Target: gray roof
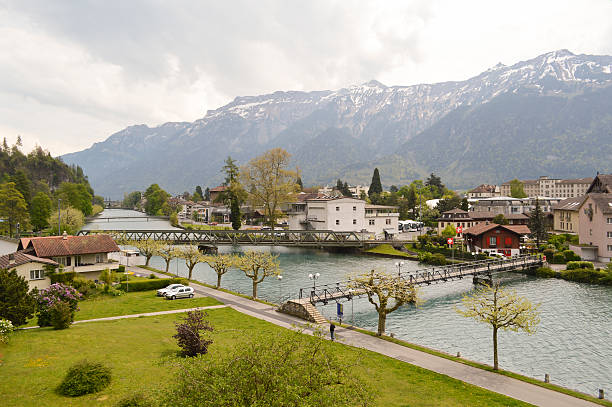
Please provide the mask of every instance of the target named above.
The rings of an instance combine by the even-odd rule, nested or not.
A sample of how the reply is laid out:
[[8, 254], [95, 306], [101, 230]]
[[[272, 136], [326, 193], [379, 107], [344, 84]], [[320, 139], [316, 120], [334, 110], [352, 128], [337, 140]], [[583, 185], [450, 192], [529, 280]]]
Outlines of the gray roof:
[[557, 204], [553, 206], [552, 210], [565, 210], [578, 211], [579, 208], [582, 203], [586, 197], [587, 196], [579, 196], [581, 197], [576, 197], [565, 199], [561, 201]]
[[43, 264], [47, 264], [57, 266], [58, 264], [54, 260], [37, 257], [33, 255], [27, 254], [21, 251], [17, 252], [8, 254], [0, 256], [0, 269], [9, 269], [26, 263], [35, 262]]

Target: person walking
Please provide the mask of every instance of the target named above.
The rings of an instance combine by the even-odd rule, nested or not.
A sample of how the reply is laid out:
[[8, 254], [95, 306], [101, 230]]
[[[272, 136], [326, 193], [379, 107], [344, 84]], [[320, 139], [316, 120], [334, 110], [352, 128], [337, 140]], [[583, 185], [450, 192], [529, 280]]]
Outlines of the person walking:
[[331, 341], [334, 341], [335, 339], [334, 332], [336, 327], [333, 322], [331, 323], [330, 324], [330, 331]]

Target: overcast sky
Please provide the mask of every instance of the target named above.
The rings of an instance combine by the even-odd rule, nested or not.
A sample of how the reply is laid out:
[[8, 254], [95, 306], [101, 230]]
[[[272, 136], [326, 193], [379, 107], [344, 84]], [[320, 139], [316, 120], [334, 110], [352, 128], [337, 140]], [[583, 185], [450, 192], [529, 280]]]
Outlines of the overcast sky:
[[389, 86], [467, 79], [500, 62], [508, 65], [563, 47], [575, 53], [612, 55], [612, 0], [536, 1], [499, 0], [495, 1], [442, 0], [404, 1], [286, 1], [206, 1], [102, 0], [98, 1], [0, 0], [0, 136], [13, 143], [20, 134], [28, 151], [37, 143], [56, 155], [80, 150], [129, 125], [145, 123], [151, 126], [170, 121], [193, 121], [240, 95], [253, 95], [282, 90], [306, 90], [335, 89], [376, 79]]

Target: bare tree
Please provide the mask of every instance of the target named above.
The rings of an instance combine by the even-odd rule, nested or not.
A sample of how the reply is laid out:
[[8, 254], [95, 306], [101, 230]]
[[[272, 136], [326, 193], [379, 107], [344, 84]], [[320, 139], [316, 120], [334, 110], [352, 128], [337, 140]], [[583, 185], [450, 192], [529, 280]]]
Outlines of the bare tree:
[[462, 302], [464, 309], [457, 308], [456, 311], [463, 316], [472, 318], [480, 322], [484, 322], [490, 324], [493, 329], [493, 338], [494, 370], [498, 370], [498, 349], [497, 336], [498, 330], [524, 331], [530, 334], [534, 333], [536, 327], [540, 321], [538, 308], [540, 304], [533, 304], [527, 299], [518, 295], [515, 290], [509, 291], [505, 290], [500, 287], [499, 283], [496, 283], [491, 286], [486, 285], [478, 287], [473, 295], [463, 297]]
[[267, 276], [280, 275], [282, 271], [277, 260], [278, 256], [263, 252], [248, 251], [236, 259], [235, 266], [244, 272], [246, 276], [252, 279], [252, 297], [257, 299], [257, 287]]
[[385, 332], [386, 319], [387, 315], [402, 306], [409, 303], [418, 304], [418, 294], [414, 285], [403, 279], [396, 276], [373, 270], [368, 273], [352, 276], [349, 277], [349, 286], [358, 292], [362, 291], [367, 294], [369, 302], [374, 305], [378, 315], [378, 326], [377, 335], [383, 335]]
[[159, 250], [162, 246], [162, 242], [157, 241], [152, 239], [145, 239], [147, 240], [133, 241], [128, 242], [128, 244], [137, 248], [140, 252], [146, 259], [145, 266], [148, 266], [150, 261], [151, 257], [157, 254]]
[[174, 246], [170, 244], [166, 244], [159, 247], [155, 254], [160, 257], [164, 260], [166, 265], [165, 272], [168, 273], [169, 271], [170, 262], [175, 258], [180, 257], [180, 251]]
[[219, 254], [217, 255], [213, 255], [205, 256], [203, 261], [209, 265], [217, 274], [217, 283], [216, 288], [219, 289], [221, 284], [221, 278], [230, 268], [236, 264], [237, 257], [233, 255]]
[[177, 252], [179, 257], [185, 259], [186, 265], [188, 269], [188, 278], [192, 280], [192, 272], [194, 267], [199, 263], [205, 262], [204, 261], [205, 256], [199, 250], [198, 246], [192, 245], [187, 245], [179, 248]]

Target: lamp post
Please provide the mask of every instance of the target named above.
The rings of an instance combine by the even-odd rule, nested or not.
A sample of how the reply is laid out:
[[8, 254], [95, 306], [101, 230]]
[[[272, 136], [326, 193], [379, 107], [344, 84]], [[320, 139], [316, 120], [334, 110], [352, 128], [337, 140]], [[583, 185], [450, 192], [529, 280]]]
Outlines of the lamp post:
[[61, 199], [58, 199], [58, 236], [62, 235], [61, 234]]
[[350, 288], [349, 291], [351, 302], [351, 326], [354, 326], [354, 296], [353, 298], [354, 289]]
[[282, 282], [283, 276], [278, 274], [277, 279], [279, 283], [279, 303], [281, 302], [282, 298]]
[[398, 269], [398, 277], [400, 277], [401, 273], [401, 268], [404, 264], [404, 262], [402, 261], [398, 262], [396, 262], [395, 265]]
[[309, 274], [309, 279], [313, 280], [313, 291], [316, 291], [316, 280], [320, 277], [320, 273], [316, 272], [318, 273], [313, 274]]

